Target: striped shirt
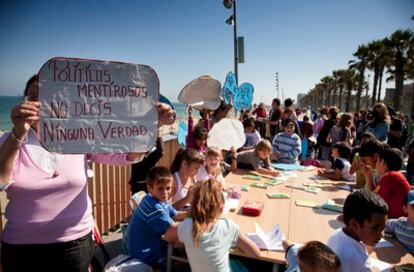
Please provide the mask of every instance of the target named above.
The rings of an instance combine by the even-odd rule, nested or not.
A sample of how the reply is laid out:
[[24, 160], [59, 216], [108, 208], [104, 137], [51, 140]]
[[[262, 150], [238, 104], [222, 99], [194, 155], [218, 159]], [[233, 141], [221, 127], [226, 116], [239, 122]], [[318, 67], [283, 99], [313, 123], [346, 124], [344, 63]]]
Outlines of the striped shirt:
[[410, 253], [414, 255], [414, 224], [406, 217], [401, 217], [398, 219], [389, 219], [386, 223], [385, 233], [388, 234], [394, 235], [407, 249]]
[[277, 134], [273, 140], [272, 144], [273, 148], [273, 152], [280, 153], [283, 155], [277, 159], [278, 161], [284, 163], [298, 163], [298, 156], [301, 151], [301, 140], [299, 136], [295, 133], [291, 135], [284, 132], [280, 132], [282, 133]]

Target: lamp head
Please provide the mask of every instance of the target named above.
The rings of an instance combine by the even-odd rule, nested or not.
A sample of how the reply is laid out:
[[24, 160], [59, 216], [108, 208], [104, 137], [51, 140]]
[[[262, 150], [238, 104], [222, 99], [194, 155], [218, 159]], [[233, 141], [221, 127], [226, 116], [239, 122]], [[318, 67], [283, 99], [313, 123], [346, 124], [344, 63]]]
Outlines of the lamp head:
[[223, 4], [227, 9], [231, 9], [233, 4], [233, 0], [223, 0]]
[[229, 25], [233, 25], [234, 23], [234, 19], [232, 14], [225, 22], [225, 23]]

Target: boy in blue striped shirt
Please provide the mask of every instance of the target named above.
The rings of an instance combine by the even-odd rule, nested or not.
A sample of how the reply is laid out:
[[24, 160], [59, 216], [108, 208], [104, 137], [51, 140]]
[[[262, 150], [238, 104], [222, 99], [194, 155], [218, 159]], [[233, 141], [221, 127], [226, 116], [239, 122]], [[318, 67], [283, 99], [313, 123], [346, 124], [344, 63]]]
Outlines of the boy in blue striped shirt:
[[274, 138], [272, 143], [274, 155], [277, 161], [281, 163], [285, 163], [298, 164], [298, 157], [301, 151], [301, 140], [299, 136], [295, 132], [295, 122], [291, 119], [285, 119], [283, 124], [283, 128], [284, 132], [277, 134]]
[[414, 256], [414, 190], [410, 190], [405, 199], [403, 209], [408, 215], [408, 217], [401, 217], [398, 219], [389, 219], [386, 223], [385, 234], [395, 236], [407, 249]]

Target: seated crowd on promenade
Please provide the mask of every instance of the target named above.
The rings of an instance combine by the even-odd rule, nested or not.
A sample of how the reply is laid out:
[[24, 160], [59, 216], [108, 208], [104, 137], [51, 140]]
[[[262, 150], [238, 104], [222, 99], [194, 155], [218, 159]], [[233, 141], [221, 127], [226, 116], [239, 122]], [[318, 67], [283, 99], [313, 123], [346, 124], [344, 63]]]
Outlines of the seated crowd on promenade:
[[[227, 151], [207, 146], [208, 130], [228, 114], [232, 107], [223, 103], [216, 111], [201, 110], [201, 118], [196, 125], [189, 107], [188, 132], [185, 145], [177, 153], [170, 169], [153, 168], [149, 172], [160, 171], [165, 178], [148, 179], [148, 193], [133, 214], [129, 232], [129, 247], [131, 255], [156, 269], [164, 269], [166, 260], [166, 241], [180, 241], [184, 244], [191, 269], [195, 271], [228, 271], [233, 264], [229, 259], [229, 248], [236, 246], [242, 248], [246, 256], [256, 257], [261, 253], [256, 245], [239, 232], [239, 227], [230, 219], [221, 217], [224, 205], [221, 192], [229, 192], [224, 177], [236, 168], [254, 170], [260, 174], [277, 177], [280, 173], [272, 167], [274, 163], [312, 165], [320, 167], [317, 174], [330, 179], [346, 182], [355, 189], [345, 201], [344, 212], [340, 218], [346, 226], [331, 234], [327, 245], [317, 241], [310, 241], [301, 247], [290, 241], [284, 241], [287, 264], [286, 271], [313, 271], [316, 267], [322, 271], [369, 271], [371, 265], [365, 245], [374, 246], [380, 240], [385, 229], [388, 234], [394, 236], [414, 255], [414, 192], [409, 184], [414, 182], [409, 164], [404, 163], [405, 156], [414, 161], [413, 137], [406, 134], [412, 124], [407, 124], [393, 110], [382, 103], [376, 104], [372, 110], [363, 111], [357, 114], [341, 113], [335, 106], [319, 109], [318, 113], [307, 110], [303, 112], [292, 108], [293, 100], [287, 98], [282, 108], [280, 100], [275, 98], [269, 113], [261, 102], [256, 108], [242, 111], [238, 117], [243, 124], [246, 141], [240, 149]], [[152, 246], [144, 242], [150, 228], [160, 244]], [[360, 231], [368, 229], [375, 225], [376, 231], [366, 236]], [[165, 201], [169, 188], [171, 192], [169, 200]], [[162, 187], [165, 195], [158, 195]], [[355, 207], [365, 206], [364, 211]], [[402, 169], [408, 170], [403, 174]]]
[[[238, 168], [253, 170], [262, 175], [275, 177], [280, 174], [272, 163], [312, 165], [319, 167], [318, 174], [330, 179], [346, 182], [356, 189], [346, 198], [341, 218], [345, 226], [333, 232], [326, 244], [319, 241], [310, 241], [300, 246], [293, 241], [283, 241], [287, 262], [286, 271], [370, 271], [371, 265], [365, 245], [374, 247], [385, 232], [396, 237], [414, 255], [414, 191], [410, 189], [414, 181], [414, 151], [413, 136], [407, 133], [414, 124], [407, 124], [393, 110], [382, 103], [376, 104], [371, 111], [360, 112], [357, 121], [353, 113], [340, 113], [336, 107], [322, 108], [318, 112], [294, 110], [292, 99], [285, 99], [283, 108], [279, 99], [274, 99], [269, 113], [262, 103], [256, 108], [243, 111], [240, 115], [246, 138], [245, 144], [240, 149], [221, 150], [213, 146], [207, 146], [208, 131], [227, 115], [233, 106], [222, 103], [215, 111], [201, 110], [201, 119], [196, 124], [189, 107], [188, 130], [185, 146], [178, 150], [170, 167], [155, 166], [163, 155], [164, 145], [159, 137], [155, 150], [145, 156], [138, 153], [95, 155], [64, 155], [50, 158], [47, 169], [36, 168], [33, 158], [50, 155], [36, 141], [36, 128], [26, 121], [38, 121], [39, 104], [36, 97], [15, 107], [11, 114], [15, 128], [0, 138], [1, 186], [13, 195], [8, 213], [9, 223], [3, 235], [1, 260], [4, 271], [21, 271], [41, 267], [53, 257], [51, 268], [68, 264], [68, 271], [87, 271], [93, 250], [89, 226], [92, 221], [91, 204], [87, 196], [86, 160], [121, 165], [132, 165], [131, 190], [133, 194], [142, 190], [147, 193], [137, 204], [129, 221], [126, 247], [128, 255], [139, 261], [136, 271], [165, 271], [167, 263], [167, 242], [183, 242], [191, 271], [242, 271], [243, 263], [230, 257], [230, 248], [238, 246], [248, 257], [259, 258], [261, 252], [257, 245], [245, 235], [232, 219], [222, 216], [225, 203], [225, 195], [231, 192], [225, 181], [225, 176]], [[42, 216], [54, 223], [50, 232], [44, 233], [44, 226], [39, 220], [35, 230], [29, 230], [18, 222], [35, 220], [35, 214], [28, 214], [40, 204], [49, 206]], [[72, 198], [78, 197], [82, 207], [59, 208], [77, 215], [69, 220], [67, 214], [56, 214], [54, 203], [58, 199]], [[30, 180], [31, 174], [45, 181], [55, 180], [54, 188], [45, 182], [40, 189], [26, 183], [22, 188], [13, 185], [12, 177]], [[59, 168], [61, 162], [71, 163], [79, 170], [78, 177], [70, 171]], [[160, 121], [171, 114], [171, 109], [162, 104], [158, 110]], [[65, 179], [77, 181], [70, 190], [63, 184], [57, 184]], [[37, 78], [33, 78], [27, 85], [26, 93], [31, 93]], [[35, 195], [37, 199], [26, 199], [24, 190]], [[63, 218], [67, 223], [50, 219], [54, 215]], [[407, 166], [404, 160], [406, 154], [408, 158]], [[66, 225], [72, 226], [68, 232]], [[170, 124], [166, 121], [159, 124]]]

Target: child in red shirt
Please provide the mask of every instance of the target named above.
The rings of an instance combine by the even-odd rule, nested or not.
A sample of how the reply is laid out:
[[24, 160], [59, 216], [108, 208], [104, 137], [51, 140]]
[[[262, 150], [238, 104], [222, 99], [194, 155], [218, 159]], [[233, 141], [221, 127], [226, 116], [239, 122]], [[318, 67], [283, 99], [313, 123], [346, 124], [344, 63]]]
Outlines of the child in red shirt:
[[379, 159], [376, 163], [376, 168], [378, 175], [382, 176], [382, 177], [377, 186], [374, 187], [373, 182], [371, 167], [367, 165], [364, 165], [363, 170], [366, 180], [365, 188], [373, 191], [381, 196], [386, 202], [389, 208], [388, 217], [391, 218], [398, 218], [402, 216], [407, 216], [407, 214], [403, 209], [403, 205], [405, 197], [410, 190], [410, 186], [403, 174], [398, 171], [402, 168], [403, 160], [401, 152], [397, 149], [393, 148], [384, 149], [379, 155]]

